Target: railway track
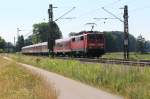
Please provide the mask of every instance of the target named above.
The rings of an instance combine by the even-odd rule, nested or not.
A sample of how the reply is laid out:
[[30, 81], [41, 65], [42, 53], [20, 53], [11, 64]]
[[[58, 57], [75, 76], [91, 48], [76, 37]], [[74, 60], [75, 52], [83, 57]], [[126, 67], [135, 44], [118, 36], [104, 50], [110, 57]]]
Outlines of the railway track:
[[102, 58], [96, 59], [92, 58], [94, 59], [88, 58], [75, 58], [61, 57], [57, 57], [58, 59], [62, 59], [69, 60], [67, 59], [72, 60], [77, 60], [83, 62], [98, 63], [114, 64], [116, 64], [120, 65], [118, 64], [129, 66], [137, 66], [146, 67], [150, 67], [150, 60], [131, 60], [117, 59], [112, 59]]

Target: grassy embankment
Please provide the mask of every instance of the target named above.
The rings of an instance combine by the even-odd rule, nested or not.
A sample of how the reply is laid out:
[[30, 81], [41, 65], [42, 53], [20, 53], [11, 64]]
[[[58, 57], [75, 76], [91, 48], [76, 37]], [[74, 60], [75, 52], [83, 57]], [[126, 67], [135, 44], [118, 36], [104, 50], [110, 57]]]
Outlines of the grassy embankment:
[[[131, 52], [130, 55], [130, 59], [139, 60], [150, 60], [150, 53], [143, 54], [134, 52]], [[113, 59], [111, 58], [116, 59], [123, 59], [123, 53], [121, 52], [116, 52], [112, 53], [107, 53], [101, 57], [106, 58], [110, 58]]]
[[102, 89], [118, 94], [123, 96], [127, 99], [150, 99], [150, 68], [146, 67], [140, 68], [142, 67], [134, 67], [114, 65], [102, 64], [91, 64], [81, 63], [77, 61], [71, 60], [68, 61], [55, 59], [46, 58], [38, 57], [25, 56], [21, 55], [11, 55], [10, 57], [16, 60], [24, 63], [31, 64], [38, 67], [43, 68], [52, 72], [54, 72], [77, 80], [88, 84], [96, 87]]
[[57, 99], [57, 97], [56, 93], [53, 88], [47, 88], [47, 85], [43, 83], [39, 76], [37, 76], [32, 74], [31, 72], [27, 71], [23, 68], [19, 66], [15, 62], [11, 62], [0, 57], [0, 99]]

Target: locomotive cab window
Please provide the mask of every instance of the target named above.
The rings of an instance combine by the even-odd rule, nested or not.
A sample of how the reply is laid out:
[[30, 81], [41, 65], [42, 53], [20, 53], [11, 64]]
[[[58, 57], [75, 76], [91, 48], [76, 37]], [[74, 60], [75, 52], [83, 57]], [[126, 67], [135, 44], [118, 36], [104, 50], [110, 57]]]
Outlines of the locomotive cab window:
[[80, 41], [80, 37], [76, 37], [75, 40], [76, 42]]
[[80, 40], [84, 40], [84, 37], [82, 36], [81, 35]]
[[88, 39], [93, 40], [97, 40], [95, 39], [99, 40], [97, 39], [102, 39], [102, 36], [99, 34], [90, 34], [89, 36], [88, 34]]
[[75, 38], [72, 38], [72, 42], [75, 42]]

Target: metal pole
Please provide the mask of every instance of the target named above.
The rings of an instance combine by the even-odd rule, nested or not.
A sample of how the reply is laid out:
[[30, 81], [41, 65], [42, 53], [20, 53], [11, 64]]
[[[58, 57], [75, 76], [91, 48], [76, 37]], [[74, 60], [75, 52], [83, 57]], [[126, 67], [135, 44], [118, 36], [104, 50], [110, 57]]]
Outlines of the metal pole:
[[17, 40], [19, 37], [19, 28], [17, 28]]
[[[51, 26], [53, 25], [51, 25], [53, 21], [53, 5], [51, 4], [50, 3], [48, 11], [49, 19], [49, 26], [50, 28], [48, 29], [51, 29]], [[53, 46], [52, 42], [53, 42], [52, 38], [52, 34], [50, 32], [48, 38], [48, 43], [49, 55], [52, 53], [53, 53]]]
[[48, 11], [49, 17], [49, 22], [52, 22], [53, 20], [53, 5], [51, 4], [50, 3]]
[[16, 45], [16, 40], [15, 39], [16, 39], [14, 35], [14, 46]]
[[124, 13], [123, 18], [124, 16], [124, 59], [129, 59], [129, 32], [128, 19], [128, 7], [126, 4], [124, 8]]
[[17, 41], [20, 35], [19, 36], [19, 32], [23, 30], [20, 30], [18, 27], [17, 30]]

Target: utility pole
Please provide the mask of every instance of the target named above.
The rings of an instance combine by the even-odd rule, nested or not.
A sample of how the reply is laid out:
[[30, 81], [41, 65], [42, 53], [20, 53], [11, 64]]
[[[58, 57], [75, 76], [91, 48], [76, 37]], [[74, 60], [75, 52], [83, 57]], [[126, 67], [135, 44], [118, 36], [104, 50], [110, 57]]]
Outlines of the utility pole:
[[17, 40], [19, 37], [19, 32], [21, 31], [18, 27], [17, 29]]
[[20, 37], [19, 32], [23, 30], [20, 30], [18, 27], [17, 29], [17, 36], [16, 45], [18, 40], [19, 40], [19, 35]]
[[126, 4], [124, 7], [124, 16], [123, 14], [124, 22], [124, 59], [129, 59], [129, 32], [128, 19], [128, 7]]
[[16, 44], [16, 39], [14, 35], [14, 47]]
[[16, 52], [16, 37], [14, 35], [14, 52]]
[[17, 45], [18, 40], [19, 42], [19, 32], [21, 31], [18, 27], [17, 30], [17, 35], [16, 46], [16, 50], [15, 48], [16, 52], [18, 50]]
[[[48, 11], [49, 19], [49, 27], [50, 31], [54, 31], [53, 28], [53, 26], [54, 22], [55, 22], [62, 18], [73, 10], [76, 8], [74, 7], [70, 10], [68, 11], [58, 18], [54, 20], [52, 19], [54, 19], [53, 16], [53, 8], [57, 8], [58, 7], [53, 7], [52, 3], [51, 5], [50, 3]], [[54, 52], [53, 54], [53, 49], [55, 44], [55, 40], [52, 33], [54, 32], [50, 33], [49, 34], [48, 39], [48, 43], [49, 55], [51, 52], [53, 58]], [[69, 18], [67, 19], [71, 19], [73, 18]]]
[[49, 17], [49, 22], [52, 22], [53, 20], [53, 5], [51, 4], [50, 3], [48, 11]]
[[[53, 50], [55, 42], [55, 41], [52, 36], [52, 33], [49, 33], [48, 40], [48, 44], [49, 54], [52, 54], [52, 58], [53, 56]], [[49, 29], [52, 29], [52, 27], [51, 27], [53, 23], [53, 5], [51, 4], [50, 3], [48, 11], [49, 19], [49, 26], [50, 28]], [[51, 30], [51, 31], [52, 31], [53, 30]]]

